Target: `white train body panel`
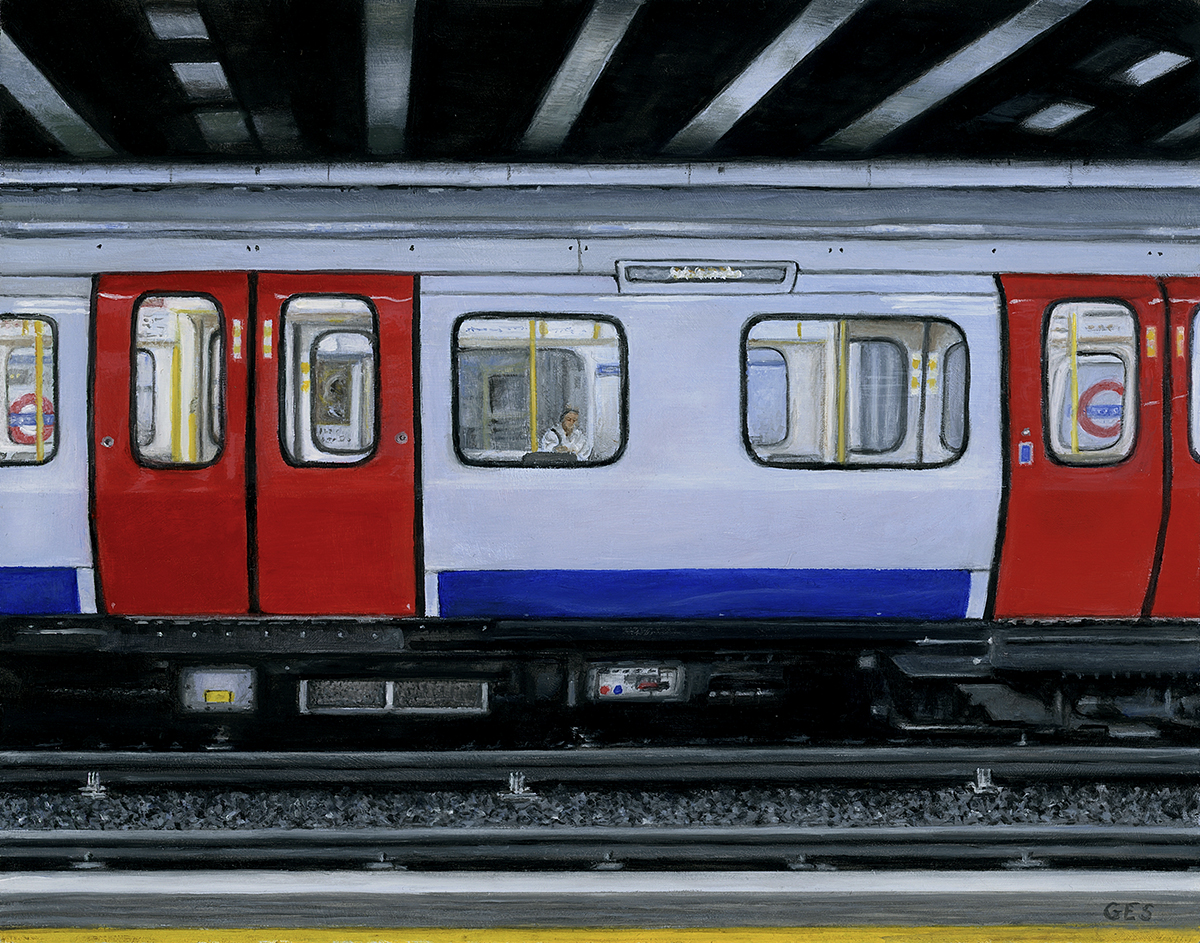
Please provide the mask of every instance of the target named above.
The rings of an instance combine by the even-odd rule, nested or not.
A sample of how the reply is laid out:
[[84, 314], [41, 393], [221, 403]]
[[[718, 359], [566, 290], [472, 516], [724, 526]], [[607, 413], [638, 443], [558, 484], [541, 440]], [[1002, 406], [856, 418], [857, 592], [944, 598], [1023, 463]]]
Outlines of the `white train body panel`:
[[[561, 278], [541, 289], [534, 278], [428, 277], [421, 282], [421, 334], [423, 422], [424, 540], [428, 612], [445, 612], [433, 592], [443, 571], [917, 570], [973, 572], [971, 600], [958, 615], [980, 611], [995, 545], [1001, 486], [999, 402], [999, 310], [996, 284], [987, 277], [811, 275], [802, 271], [791, 293], [758, 294], [738, 290], [707, 294], [619, 294], [613, 279], [581, 279], [580, 294], [567, 294]], [[945, 318], [960, 326], [971, 352], [969, 444], [960, 459], [943, 467], [803, 470], [765, 467], [752, 459], [743, 443], [740, 399], [742, 330], [757, 315], [807, 315]], [[453, 447], [450, 341], [456, 318], [486, 312], [544, 317], [557, 312], [610, 316], [623, 325], [629, 348], [629, 437], [626, 451], [612, 465], [578, 468], [479, 468], [462, 464]], [[704, 246], [712, 257], [742, 257], [742, 245]], [[582, 573], [563, 593], [586, 596], [588, 575]]]
[[52, 404], [58, 430], [54, 457], [44, 464], [5, 467], [0, 474], [0, 572], [7, 568], [19, 568], [34, 575], [39, 600], [53, 601], [74, 612], [95, 612], [95, 599], [92, 554], [89, 526], [87, 421], [88, 411], [88, 350], [91, 279], [85, 278], [0, 278], [0, 313], [19, 317], [23, 314], [42, 317], [55, 326], [57, 353], [57, 401]]

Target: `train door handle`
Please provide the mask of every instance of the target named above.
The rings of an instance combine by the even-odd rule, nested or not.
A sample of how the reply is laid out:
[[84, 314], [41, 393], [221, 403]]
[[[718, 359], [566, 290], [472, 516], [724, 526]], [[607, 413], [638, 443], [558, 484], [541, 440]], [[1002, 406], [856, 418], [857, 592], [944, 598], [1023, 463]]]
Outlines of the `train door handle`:
[[101, 439], [101, 445], [106, 448], [111, 448], [114, 446], [115, 442], [114, 438], [110, 436], [106, 436]]

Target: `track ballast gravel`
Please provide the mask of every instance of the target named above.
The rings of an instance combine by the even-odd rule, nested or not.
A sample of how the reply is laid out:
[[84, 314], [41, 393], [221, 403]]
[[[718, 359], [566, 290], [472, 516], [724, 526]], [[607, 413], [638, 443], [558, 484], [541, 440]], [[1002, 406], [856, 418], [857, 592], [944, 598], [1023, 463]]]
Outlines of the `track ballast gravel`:
[[10, 789], [0, 793], [0, 829], [334, 829], [423, 827], [697, 827], [811, 826], [822, 827], [1057, 825], [1200, 827], [1200, 788], [1174, 785], [1121, 785], [1032, 785], [976, 795], [970, 788], [867, 788], [817, 787], [603, 790], [555, 787], [517, 798], [485, 789], [426, 791], [372, 788], [240, 790], [222, 788], [160, 789], [151, 793], [117, 786], [92, 799], [75, 790]]

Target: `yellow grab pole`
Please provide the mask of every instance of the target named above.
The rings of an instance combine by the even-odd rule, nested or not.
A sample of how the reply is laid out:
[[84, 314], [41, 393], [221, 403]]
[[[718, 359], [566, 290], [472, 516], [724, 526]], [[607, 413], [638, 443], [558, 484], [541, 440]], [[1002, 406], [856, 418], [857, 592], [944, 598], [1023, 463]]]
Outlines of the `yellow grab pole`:
[[537, 419], [537, 384], [536, 361], [536, 319], [531, 319], [529, 323], [529, 379], [530, 386], [529, 395], [530, 413], [529, 417], [530, 437], [530, 451], [534, 452], [538, 451]]
[[43, 323], [38, 319], [34, 322], [35, 338], [35, 404], [36, 426], [35, 439], [36, 459], [39, 463], [43, 461], [45, 452], [43, 439], [45, 419], [43, 401], [44, 372], [43, 361], [44, 344], [43, 333]]
[[179, 464], [182, 460], [182, 445], [181, 441], [182, 425], [180, 413], [181, 403], [181, 358], [178, 340], [172, 347], [171, 423], [171, 439], [172, 461]]
[[1070, 371], [1071, 393], [1071, 448], [1072, 454], [1080, 453], [1078, 419], [1079, 389], [1077, 355], [1077, 312], [1072, 312], [1069, 319]]
[[845, 464], [847, 452], [847, 414], [848, 332], [848, 322], [843, 320], [838, 323], [837, 334], [838, 339], [837, 372], [838, 397], [837, 410], [837, 460], [839, 464]]

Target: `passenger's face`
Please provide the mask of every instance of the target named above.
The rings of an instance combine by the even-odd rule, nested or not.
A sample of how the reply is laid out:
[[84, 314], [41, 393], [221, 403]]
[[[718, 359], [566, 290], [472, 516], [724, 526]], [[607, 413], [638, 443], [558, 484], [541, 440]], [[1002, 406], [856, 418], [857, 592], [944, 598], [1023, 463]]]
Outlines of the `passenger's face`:
[[569, 412], [562, 418], [562, 426], [564, 431], [569, 435], [572, 433], [577, 422], [578, 418], [578, 414], [573, 412]]

